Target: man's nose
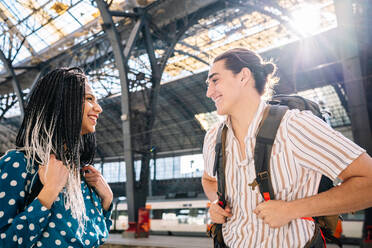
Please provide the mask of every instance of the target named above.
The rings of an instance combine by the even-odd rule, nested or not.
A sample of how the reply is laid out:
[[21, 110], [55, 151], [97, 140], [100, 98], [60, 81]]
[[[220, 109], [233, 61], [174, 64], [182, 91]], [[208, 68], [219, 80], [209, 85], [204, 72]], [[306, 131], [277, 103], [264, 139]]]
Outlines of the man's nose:
[[209, 98], [211, 98], [212, 94], [213, 94], [215, 89], [214, 88], [213, 84], [210, 83], [207, 87], [206, 97], [207, 96]]

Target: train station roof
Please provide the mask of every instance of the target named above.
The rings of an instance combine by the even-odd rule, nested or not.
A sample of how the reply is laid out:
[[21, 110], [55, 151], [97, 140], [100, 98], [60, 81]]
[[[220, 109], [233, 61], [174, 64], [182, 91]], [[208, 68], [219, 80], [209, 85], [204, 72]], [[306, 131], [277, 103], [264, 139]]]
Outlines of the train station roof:
[[[149, 13], [153, 22], [159, 29], [187, 16], [192, 15], [198, 19], [197, 23], [187, 30], [176, 46], [164, 70], [158, 105], [158, 113], [153, 131], [154, 148], [159, 156], [200, 153], [206, 128], [219, 119], [214, 112], [214, 104], [205, 97], [206, 87], [204, 83], [210, 59], [222, 52], [234, 47], [245, 47], [261, 53], [267, 58], [274, 58], [279, 65], [282, 82], [276, 92], [281, 93], [300, 93], [312, 98], [317, 98], [328, 103], [327, 108], [337, 108], [338, 114], [334, 126], [348, 125], [350, 121], [342, 105], [342, 99], [333, 86], [323, 88], [331, 83], [336, 84], [342, 80], [340, 68], [335, 62], [337, 58], [332, 49], [323, 46], [322, 41], [334, 42], [337, 25], [334, 2], [330, 0], [303, 1], [299, 0], [257, 1], [177, 0], [140, 1], [112, 0], [110, 9], [131, 12], [133, 8], [150, 6]], [[62, 65], [67, 57], [92, 64], [98, 61], [98, 67], [87, 67], [87, 74], [100, 99], [100, 103], [104, 110], [98, 123], [97, 130], [98, 149], [97, 159], [109, 159], [114, 160], [122, 156], [123, 148], [121, 125], [120, 81], [111, 50], [105, 34], [102, 29], [100, 14], [94, 1], [87, 0], [31, 1], [0, 0], [0, 48], [11, 62], [23, 90], [30, 88], [46, 63], [53, 66]], [[2, 116], [0, 134], [0, 139], [7, 143], [14, 139], [16, 128], [19, 123], [17, 119], [17, 105], [13, 102], [10, 110]], [[14, 99], [11, 77], [0, 61], [0, 103], [7, 108], [9, 104], [5, 102]], [[147, 57], [139, 50], [132, 55], [129, 61], [130, 66], [137, 69], [136, 79], [150, 78], [150, 65]], [[132, 89], [133, 114], [136, 121], [141, 121], [145, 106], [142, 95], [146, 93], [146, 87], [139, 86], [139, 89]], [[114, 17], [124, 44], [134, 24], [132, 19], [125, 17]], [[133, 149], [139, 154], [145, 149], [139, 145], [144, 133], [133, 125]], [[309, 51], [302, 46], [307, 43], [312, 44], [311, 49], [319, 49], [308, 57]], [[316, 66], [325, 65], [332, 67], [332, 73]], [[155, 48], [155, 53], [160, 55], [165, 51]], [[322, 38], [313, 43], [312, 37], [316, 36]], [[296, 55], [303, 56], [299, 60]]]

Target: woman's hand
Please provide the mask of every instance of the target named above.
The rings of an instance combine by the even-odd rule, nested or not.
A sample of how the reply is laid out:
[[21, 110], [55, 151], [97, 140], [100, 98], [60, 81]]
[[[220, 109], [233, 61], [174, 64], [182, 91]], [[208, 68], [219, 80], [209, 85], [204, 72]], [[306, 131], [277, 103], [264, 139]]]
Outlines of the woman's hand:
[[50, 156], [48, 165], [40, 165], [38, 173], [40, 180], [43, 185], [43, 187], [38, 196], [39, 201], [46, 207], [49, 209], [63, 188], [66, 184], [69, 176], [69, 171], [65, 165], [61, 161], [56, 159], [55, 155], [50, 155]]
[[97, 169], [90, 165], [83, 167], [84, 175], [85, 178], [87, 183], [92, 187], [94, 187], [102, 201], [102, 205], [105, 210], [108, 210], [113, 199], [113, 194], [110, 187], [99, 171]]

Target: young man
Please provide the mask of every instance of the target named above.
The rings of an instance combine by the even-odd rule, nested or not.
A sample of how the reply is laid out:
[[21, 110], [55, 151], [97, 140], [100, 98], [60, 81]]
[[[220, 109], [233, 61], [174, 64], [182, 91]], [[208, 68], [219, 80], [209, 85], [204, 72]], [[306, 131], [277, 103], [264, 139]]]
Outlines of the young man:
[[[227, 126], [226, 147], [226, 165], [225, 174], [227, 207], [223, 210], [217, 203], [217, 179], [213, 175], [217, 131], [221, 123], [217, 124], [208, 131], [205, 138], [203, 152], [205, 164], [205, 172], [202, 179], [204, 191], [212, 203], [209, 211], [213, 223], [223, 223], [223, 235], [226, 245], [232, 248], [237, 247], [304, 247], [314, 237], [315, 223], [302, 217], [329, 215], [361, 210], [372, 205], [372, 159], [363, 149], [332, 129], [325, 123], [307, 111], [288, 110], [282, 120], [274, 142], [270, 160], [270, 172], [275, 198], [264, 202], [258, 187], [249, 186], [256, 177], [254, 158], [255, 137], [266, 105], [261, 98], [265, 91], [273, 85], [272, 76], [275, 72], [275, 64], [265, 63], [259, 55], [246, 49], [232, 49], [216, 57], [210, 69], [207, 81], [208, 87], [207, 96], [215, 102], [218, 114], [227, 116], [223, 124]], [[317, 194], [320, 180], [323, 174], [333, 180], [342, 181], [341, 185], [321, 194]]]

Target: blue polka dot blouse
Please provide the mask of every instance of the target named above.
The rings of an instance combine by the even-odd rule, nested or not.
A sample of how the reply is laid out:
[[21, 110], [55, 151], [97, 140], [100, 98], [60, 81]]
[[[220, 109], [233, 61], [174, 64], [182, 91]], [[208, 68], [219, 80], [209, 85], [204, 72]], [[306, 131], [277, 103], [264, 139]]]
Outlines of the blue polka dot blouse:
[[36, 171], [27, 172], [26, 167], [27, 162], [23, 153], [15, 150], [11, 150], [1, 158], [0, 163], [0, 247], [61, 247], [65, 248], [84, 247], [97, 247], [103, 244], [108, 236], [108, 231], [112, 223], [110, 218], [112, 207], [106, 212], [102, 207], [101, 202], [94, 190], [90, 191], [85, 181], [82, 181], [81, 188], [85, 202], [87, 219], [84, 234], [78, 235], [78, 221], [72, 217], [71, 211], [65, 209], [62, 192], [60, 193], [50, 210], [43, 206], [36, 197], [28, 206], [24, 207], [25, 197], [29, 192], [32, 184], [31, 181], [38, 176]]

